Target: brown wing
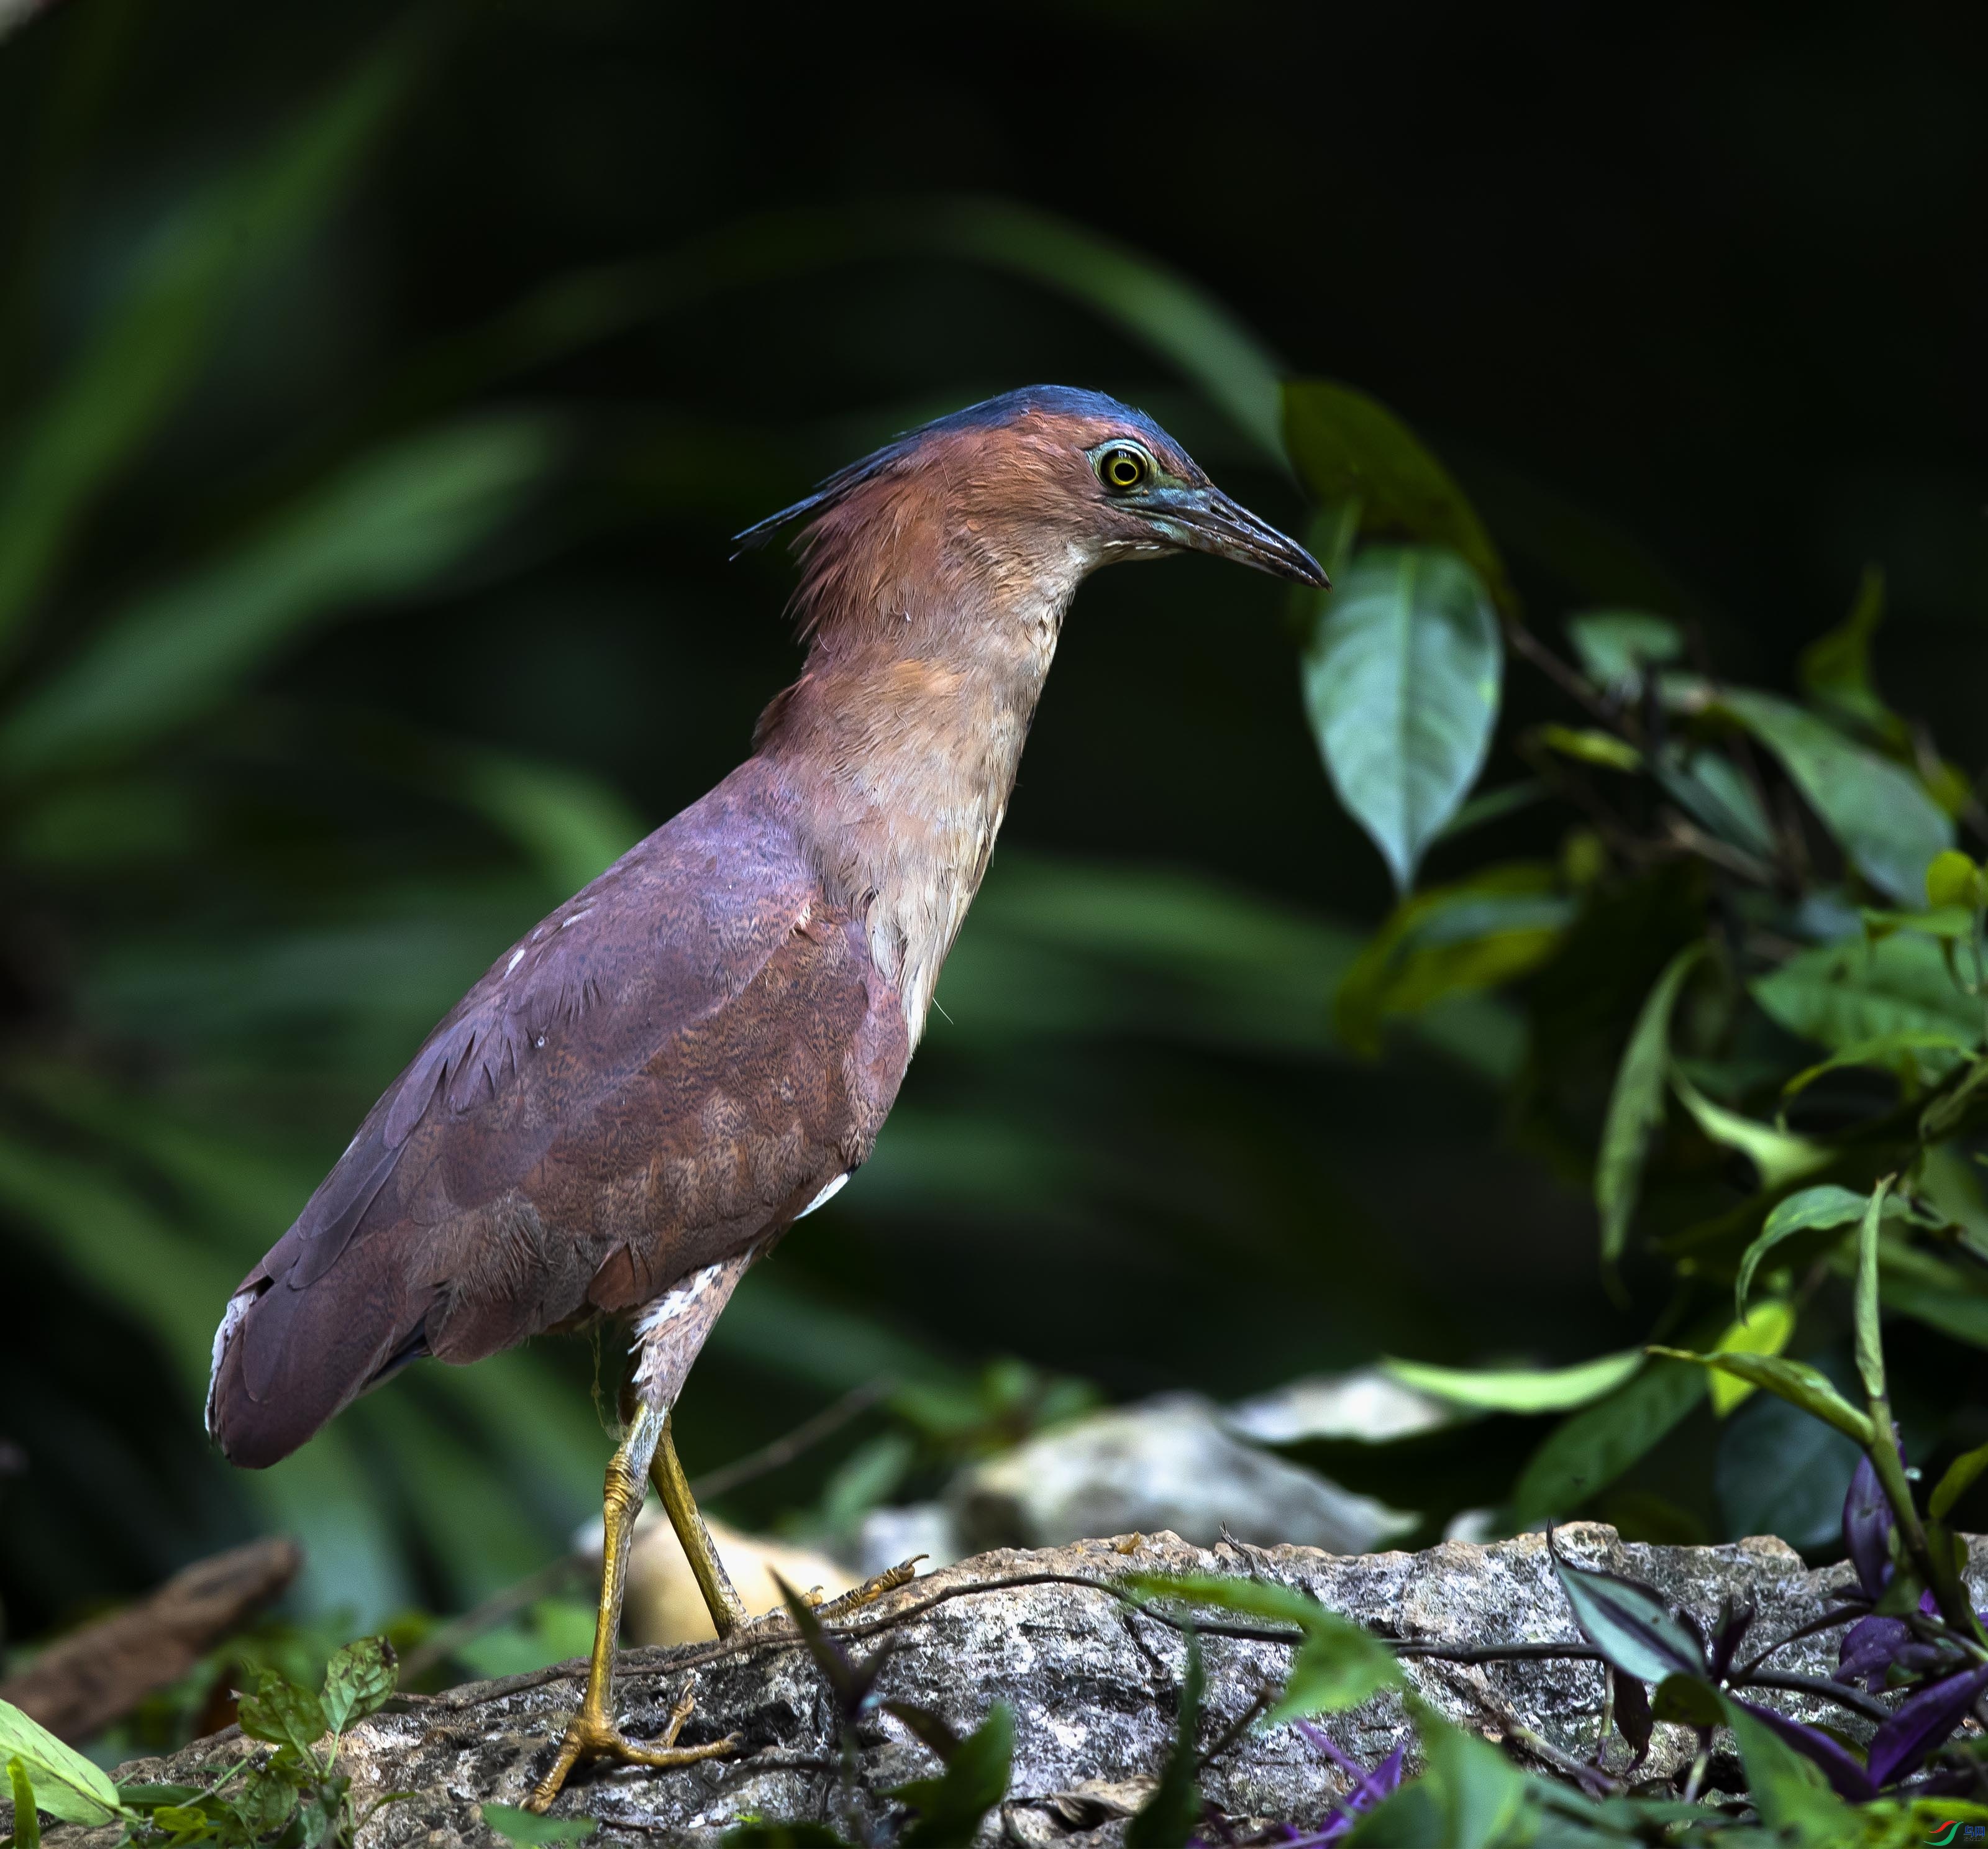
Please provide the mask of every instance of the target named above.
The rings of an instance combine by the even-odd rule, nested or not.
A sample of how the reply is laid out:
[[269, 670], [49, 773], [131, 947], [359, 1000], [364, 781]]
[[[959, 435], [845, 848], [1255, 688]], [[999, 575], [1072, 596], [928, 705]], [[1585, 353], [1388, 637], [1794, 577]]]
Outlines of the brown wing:
[[564, 1322], [648, 1303], [682, 1276], [785, 1226], [826, 1185], [867, 1156], [909, 1056], [898, 998], [874, 969], [856, 924], [829, 905], [784, 819], [779, 789], [752, 764], [627, 855], [497, 961], [384, 1095], [294, 1225], [243, 1281], [218, 1335], [208, 1427], [232, 1461], [259, 1466], [288, 1454], [364, 1388], [414, 1355], [471, 1361]]

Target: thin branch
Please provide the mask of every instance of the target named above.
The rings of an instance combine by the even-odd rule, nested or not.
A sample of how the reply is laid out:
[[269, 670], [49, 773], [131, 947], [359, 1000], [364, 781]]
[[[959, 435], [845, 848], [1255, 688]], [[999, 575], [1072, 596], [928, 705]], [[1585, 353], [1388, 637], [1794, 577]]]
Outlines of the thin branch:
[[1875, 1722], [1882, 1722], [1891, 1718], [1891, 1711], [1878, 1702], [1846, 1685], [1793, 1672], [1762, 1671], [1750, 1675], [1743, 1686], [1774, 1688], [1785, 1692], [1805, 1694], [1851, 1709]]

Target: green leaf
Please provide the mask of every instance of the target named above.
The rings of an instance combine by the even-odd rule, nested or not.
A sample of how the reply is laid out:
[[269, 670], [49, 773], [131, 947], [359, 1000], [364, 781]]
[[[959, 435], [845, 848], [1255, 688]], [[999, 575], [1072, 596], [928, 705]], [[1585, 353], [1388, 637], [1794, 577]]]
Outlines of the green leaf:
[[1294, 1624], [1303, 1634], [1281, 1699], [1269, 1719], [1278, 1723], [1356, 1706], [1384, 1687], [1399, 1685], [1401, 1673], [1394, 1654], [1379, 1638], [1300, 1590], [1263, 1580], [1200, 1574], [1168, 1576], [1130, 1575], [1123, 1583], [1130, 1589], [1153, 1596], [1177, 1597], [1193, 1604]]
[[1950, 972], [1939, 945], [1923, 936], [1902, 932], [1874, 942], [1855, 940], [1805, 950], [1749, 987], [1760, 1007], [1783, 1028], [1838, 1052], [1909, 1032], [1946, 1036], [1970, 1046], [1979, 1043], [1981, 1029], [1980, 1002], [1964, 995]]
[[1953, 845], [1953, 822], [1907, 770], [1844, 738], [1826, 722], [1776, 696], [1750, 691], [1725, 691], [1718, 695], [1716, 706], [1742, 723], [1780, 758], [1793, 781], [1861, 873], [1902, 906], [1917, 904], [1923, 894], [1925, 869], [1934, 857]]
[[1618, 1389], [1645, 1364], [1641, 1350], [1632, 1349], [1559, 1369], [1458, 1370], [1387, 1357], [1381, 1364], [1385, 1371], [1404, 1384], [1454, 1404], [1489, 1411], [1530, 1415], [1569, 1411], [1589, 1404]]
[[1859, 1374], [1868, 1398], [1875, 1403], [1887, 1396], [1886, 1374], [1881, 1331], [1878, 1283], [1878, 1252], [1885, 1199], [1894, 1178], [1888, 1176], [1880, 1180], [1873, 1191], [1860, 1224], [1858, 1241], [1858, 1276], [1854, 1296], [1855, 1356]]
[[1625, 772], [1635, 772], [1643, 768], [1643, 754], [1617, 735], [1594, 728], [1576, 728], [1556, 724], [1546, 724], [1537, 728], [1533, 735], [1543, 745], [1564, 755], [1591, 764]]
[[554, 425], [543, 417], [509, 414], [423, 432], [363, 457], [210, 564], [140, 600], [112, 619], [71, 661], [24, 701], [0, 731], [0, 771], [15, 777], [127, 753], [198, 718], [311, 627], [346, 609], [416, 593], [512, 522], [528, 492], [546, 478], [561, 451]]
[[1804, 648], [1797, 662], [1797, 681], [1805, 696], [1888, 736], [1905, 730], [1876, 693], [1871, 669], [1871, 644], [1885, 610], [1885, 580], [1882, 569], [1871, 565], [1865, 568], [1857, 597], [1844, 623]]
[[485, 1825], [498, 1834], [515, 1842], [530, 1846], [582, 1841], [593, 1835], [599, 1827], [597, 1819], [586, 1817], [558, 1817], [543, 1816], [506, 1804], [488, 1801], [481, 1806], [480, 1814]]
[[1672, 958], [1642, 1005], [1615, 1077], [1603, 1129], [1595, 1172], [1595, 1198], [1601, 1219], [1601, 1252], [1604, 1266], [1618, 1263], [1625, 1248], [1652, 1137], [1663, 1121], [1671, 1014], [1685, 980], [1706, 951], [1703, 942], [1689, 945]]
[[[1713, 1353], [1780, 1354], [1793, 1335], [1797, 1317], [1792, 1304], [1774, 1299], [1756, 1305], [1750, 1314], [1743, 1314], [1719, 1337]], [[1746, 1401], [1755, 1390], [1752, 1385], [1716, 1373], [1709, 1381], [1712, 1409], [1716, 1416], [1724, 1418]]]
[[[1761, 1232], [1743, 1255], [1736, 1281], [1736, 1313], [1743, 1317], [1751, 1282], [1758, 1266], [1776, 1246], [1800, 1232], [1844, 1226], [1861, 1218], [1869, 1198], [1835, 1185], [1826, 1184], [1797, 1192], [1778, 1202], [1768, 1215]], [[1885, 1212], [1900, 1218], [1909, 1212], [1908, 1203], [1894, 1196], [1888, 1199]]]
[[1674, 1064], [1670, 1073], [1670, 1083], [1679, 1099], [1708, 1138], [1746, 1156], [1755, 1168], [1761, 1189], [1773, 1192], [1831, 1161], [1834, 1152], [1827, 1148], [1746, 1117], [1706, 1098]]
[[[1793, 1749], [1736, 1701], [1722, 1696], [1726, 1723], [1731, 1729], [1745, 1769], [1748, 1793], [1762, 1823], [1772, 1830], [1792, 1829], [1804, 1833], [1797, 1839], [1821, 1845], [1855, 1840], [1846, 1833], [1855, 1828], [1847, 1806], [1831, 1791], [1820, 1767]], [[1820, 1836], [1806, 1834], [1817, 1825], [1827, 1833]]]
[[1511, 1517], [1516, 1526], [1567, 1515], [1601, 1492], [1666, 1436], [1706, 1395], [1706, 1377], [1696, 1368], [1666, 1363], [1645, 1368], [1608, 1397], [1574, 1414], [1548, 1437], [1528, 1463], [1513, 1492]]
[[1520, 863], [1484, 869], [1466, 880], [1425, 891], [1401, 901], [1347, 969], [1334, 997], [1334, 1025], [1349, 1049], [1378, 1057], [1386, 1019], [1418, 1013], [1440, 999], [1498, 985], [1539, 966], [1557, 948], [1572, 916], [1572, 902], [1553, 891], [1554, 870], [1541, 864]]
[[1653, 1355], [1723, 1371], [1765, 1389], [1824, 1420], [1862, 1445], [1869, 1445], [1871, 1427], [1869, 1419], [1839, 1394], [1824, 1375], [1808, 1364], [1785, 1357], [1736, 1351], [1705, 1355], [1653, 1344], [1648, 1351]]
[[113, 1821], [123, 1813], [117, 1789], [108, 1774], [10, 1702], [0, 1699], [0, 1757], [10, 1763], [17, 1759], [33, 1784], [36, 1803], [41, 1811], [61, 1821], [96, 1827]]
[[1949, 1465], [1935, 1488], [1928, 1504], [1930, 1516], [1935, 1522], [1943, 1522], [1960, 1498], [1988, 1467], [1988, 1443], [1963, 1454]]
[[307, 1760], [315, 1761], [315, 1746], [331, 1729], [318, 1696], [292, 1683], [276, 1671], [265, 1668], [257, 1670], [254, 1693], [243, 1695], [238, 1705], [238, 1721], [245, 1735], [292, 1749]]
[[376, 1712], [395, 1692], [398, 1672], [394, 1651], [384, 1638], [375, 1637], [358, 1640], [340, 1649], [329, 1661], [321, 1704], [330, 1731], [342, 1734], [353, 1721]]
[[1844, 1047], [1826, 1060], [1803, 1070], [1787, 1081], [1782, 1090], [1784, 1097], [1794, 1097], [1829, 1071], [1860, 1066], [1888, 1070], [1904, 1080], [1928, 1081], [1941, 1078], [1972, 1053], [1973, 1046], [1952, 1034], [1936, 1030], [1905, 1029]]
[[774, 1821], [756, 1819], [729, 1829], [720, 1839], [721, 1849], [857, 1849], [844, 1836], [826, 1824], [810, 1820]]
[[1655, 766], [1657, 779], [1665, 792], [1712, 834], [1764, 861], [1773, 861], [1778, 850], [1773, 828], [1752, 783], [1721, 752], [1711, 749], [1690, 750], [1674, 742], [1660, 754]]
[[1700, 1672], [1669, 1675], [1657, 1688], [1652, 1705], [1653, 1719], [1701, 1729], [1715, 1727], [1724, 1723], [1726, 1712], [1718, 1691]]
[[1627, 700], [1638, 697], [1647, 667], [1675, 661], [1683, 655], [1685, 644], [1682, 630], [1667, 619], [1642, 613], [1613, 610], [1585, 613], [1568, 619], [1566, 629], [1584, 671], [1614, 698]]
[[1964, 1343], [1988, 1348], [1988, 1300], [1976, 1266], [1957, 1266], [1927, 1252], [1894, 1241], [1882, 1242], [1878, 1255], [1881, 1297], [1884, 1305]]
[[15, 1849], [39, 1849], [40, 1832], [39, 1817], [33, 1785], [25, 1763], [18, 1754], [8, 1756], [6, 1764], [15, 1813], [12, 1841]]
[[1306, 706], [1328, 771], [1342, 803], [1375, 842], [1402, 891], [1408, 889], [1424, 850], [1456, 813], [1483, 766], [1499, 705], [1503, 651], [1495, 616], [1476, 575], [1455, 554], [1426, 548], [1371, 548], [1361, 553], [1334, 592], [1321, 595], [1318, 618], [1303, 662]]
[[315, 226], [344, 188], [413, 74], [414, 42], [403, 33], [336, 86], [279, 144], [246, 160], [188, 201], [119, 286], [112, 309], [87, 337], [79, 357], [27, 414], [0, 485], [0, 637], [12, 634], [49, 574], [90, 503], [161, 424], [194, 384], [243, 286]]
[[1197, 1778], [1199, 1753], [1196, 1742], [1205, 1676], [1198, 1639], [1190, 1630], [1186, 1640], [1186, 1665], [1182, 1686], [1175, 1736], [1154, 1791], [1128, 1825], [1124, 1839], [1128, 1849], [1183, 1849], [1199, 1820], [1202, 1805]]
[[1445, 547], [1467, 564], [1502, 608], [1515, 612], [1517, 606], [1503, 564], [1479, 516], [1449, 472], [1401, 420], [1369, 395], [1337, 382], [1314, 380], [1290, 382], [1284, 387], [1283, 420], [1286, 444], [1299, 475], [1319, 501], [1328, 507], [1357, 500], [1363, 532]]
[[980, 1727], [953, 1748], [942, 1777], [912, 1782], [897, 1789], [891, 1795], [917, 1810], [917, 1820], [899, 1840], [903, 1849], [945, 1849], [973, 1841], [985, 1817], [1005, 1798], [1011, 1776], [1014, 1729], [1013, 1710], [1006, 1704], [996, 1702]]
[[1526, 1777], [1502, 1753], [1479, 1737], [1456, 1727], [1428, 1705], [1411, 1696], [1408, 1702], [1423, 1746], [1425, 1771], [1366, 1817], [1345, 1841], [1345, 1849], [1484, 1849], [1530, 1839], [1520, 1824], [1530, 1788]]
[[1704, 1677], [1708, 1672], [1701, 1641], [1672, 1605], [1652, 1588], [1617, 1574], [1579, 1567], [1564, 1558], [1555, 1546], [1552, 1550], [1554, 1567], [1581, 1631], [1612, 1667], [1645, 1683], [1658, 1683], [1674, 1675]]

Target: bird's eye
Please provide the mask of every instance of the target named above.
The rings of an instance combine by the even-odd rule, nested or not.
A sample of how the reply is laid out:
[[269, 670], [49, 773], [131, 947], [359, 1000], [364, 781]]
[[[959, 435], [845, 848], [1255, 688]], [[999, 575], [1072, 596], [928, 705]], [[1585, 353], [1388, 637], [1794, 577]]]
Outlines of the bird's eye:
[[1121, 445], [1106, 449], [1098, 458], [1097, 472], [1104, 486], [1113, 492], [1127, 493], [1141, 486], [1147, 479], [1151, 465], [1141, 451], [1131, 447]]

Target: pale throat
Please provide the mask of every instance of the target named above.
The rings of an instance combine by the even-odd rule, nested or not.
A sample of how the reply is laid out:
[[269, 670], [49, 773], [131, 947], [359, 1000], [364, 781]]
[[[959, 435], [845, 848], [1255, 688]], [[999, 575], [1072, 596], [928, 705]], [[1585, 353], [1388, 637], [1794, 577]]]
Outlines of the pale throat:
[[880, 971], [897, 988], [913, 1045], [923, 1033], [939, 973], [985, 874], [1016, 778], [1020, 758], [1071, 598], [1094, 559], [1074, 555], [1050, 570], [1013, 573], [978, 610], [912, 614], [888, 652], [873, 649], [821, 676], [810, 755], [827, 766], [833, 795], [832, 836], [821, 840], [832, 878], [864, 910], [871, 955]]

